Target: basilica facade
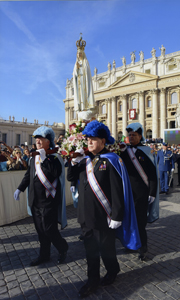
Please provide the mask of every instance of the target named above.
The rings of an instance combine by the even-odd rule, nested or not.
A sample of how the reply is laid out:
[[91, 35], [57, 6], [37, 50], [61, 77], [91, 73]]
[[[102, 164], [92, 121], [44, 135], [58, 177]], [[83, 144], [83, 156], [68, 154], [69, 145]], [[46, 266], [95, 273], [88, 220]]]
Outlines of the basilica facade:
[[[139, 61], [136, 62], [136, 55], [134, 50], [131, 54], [131, 63], [126, 65], [126, 58], [122, 57], [122, 66], [116, 68], [116, 63], [114, 60], [112, 64], [108, 63], [108, 68], [105, 72], [98, 74], [97, 68], [94, 69], [94, 75], [92, 79], [97, 112], [96, 118], [106, 123], [115, 139], [120, 140], [122, 135], [126, 135], [126, 128], [129, 123], [136, 122], [140, 122], [144, 129], [144, 136], [147, 138], [163, 138], [164, 133], [164, 129], [176, 128], [176, 112], [177, 108], [180, 103], [180, 51], [168, 54], [165, 53], [166, 48], [162, 45], [160, 49], [161, 54], [158, 58], [156, 55], [156, 50], [153, 48], [151, 52], [151, 58], [145, 60], [143, 51], [139, 52]], [[77, 121], [77, 115], [74, 109], [74, 94], [73, 79], [67, 80], [66, 89], [66, 99], [64, 99], [65, 107], [65, 127], [67, 131], [70, 124]]]

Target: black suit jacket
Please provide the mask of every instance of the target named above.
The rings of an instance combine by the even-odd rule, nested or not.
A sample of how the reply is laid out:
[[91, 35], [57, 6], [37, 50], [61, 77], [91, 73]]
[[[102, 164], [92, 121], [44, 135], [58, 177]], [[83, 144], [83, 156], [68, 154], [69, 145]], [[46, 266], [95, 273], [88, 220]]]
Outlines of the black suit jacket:
[[154, 165], [150, 159], [142, 150], [138, 149], [137, 149], [135, 153], [135, 155], [147, 176], [148, 177], [149, 187], [145, 184], [142, 178], [132, 162], [127, 151], [121, 152], [121, 155], [120, 155], [124, 162], [127, 169], [131, 184], [135, 205], [138, 203], [143, 205], [147, 200], [148, 202], [148, 196], [152, 196], [154, 197], [156, 196], [157, 186], [157, 180], [156, 169]]
[[30, 162], [26, 173], [25, 174], [23, 179], [18, 188], [20, 191], [24, 192], [25, 189], [29, 186], [28, 204], [31, 208], [33, 204], [37, 207], [50, 207], [54, 205], [57, 205], [58, 202], [61, 197], [61, 187], [59, 179], [59, 177], [61, 173], [62, 168], [58, 158], [56, 156], [52, 155], [48, 155], [47, 157], [41, 165], [41, 167], [44, 173], [48, 180], [52, 183], [57, 178], [58, 178], [58, 182], [56, 190], [56, 194], [54, 198], [51, 195], [47, 198], [46, 199], [45, 188], [35, 173], [35, 158], [30, 159]]
[[[78, 164], [72, 167], [71, 163], [69, 164], [67, 178], [70, 181], [75, 181], [79, 180], [79, 189], [78, 212], [78, 222], [81, 224], [85, 224], [86, 227], [90, 229], [108, 229], [107, 215], [101, 204], [100, 204], [92, 190], [87, 179], [86, 170], [86, 159], [84, 159]], [[95, 177], [104, 193], [108, 199], [111, 204], [112, 208], [112, 214], [111, 219], [117, 221], [122, 221], [123, 217], [124, 205], [124, 200], [122, 180], [115, 169], [109, 161], [109, 160], [104, 158], [100, 158], [96, 164], [94, 170]], [[107, 166], [103, 169], [100, 168], [102, 164]], [[90, 155], [93, 160], [93, 157], [90, 153]]]

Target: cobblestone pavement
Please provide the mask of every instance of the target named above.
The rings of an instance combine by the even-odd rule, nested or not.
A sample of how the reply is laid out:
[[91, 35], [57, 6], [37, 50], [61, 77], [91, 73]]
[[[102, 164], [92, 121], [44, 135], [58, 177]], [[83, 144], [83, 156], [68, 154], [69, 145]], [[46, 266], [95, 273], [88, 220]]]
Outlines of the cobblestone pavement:
[[[39, 248], [37, 236], [31, 217], [25, 219], [12, 224], [0, 227], [0, 299], [7, 300], [5, 299], [21, 300], [25, 299], [32, 300], [43, 299], [41, 300], [59, 299], [63, 300], [72, 299], [78, 299], [78, 290], [87, 279], [85, 253], [83, 243], [78, 240], [80, 233], [79, 225], [76, 220], [76, 210], [72, 205], [67, 207], [68, 227], [61, 232], [62, 236], [66, 238], [69, 244], [69, 249], [66, 261], [62, 266], [57, 264], [57, 254], [56, 249], [52, 246], [51, 261], [36, 267], [29, 267], [30, 261], [38, 256], [38, 250]], [[174, 188], [171, 188], [169, 195], [160, 195], [160, 218], [155, 223], [147, 225], [148, 237], [148, 252], [146, 261], [142, 262], [138, 261], [138, 252], [126, 252], [118, 239], [116, 243], [118, 259], [121, 267], [121, 271], [113, 285], [104, 288], [100, 286], [97, 291], [85, 299], [101, 299], [105, 300], [114, 299], [143, 300], [168, 299], [180, 299], [180, 196], [179, 198], [180, 187], [177, 187], [177, 179], [175, 176], [174, 183]], [[104, 276], [106, 272], [101, 262], [101, 276]]]

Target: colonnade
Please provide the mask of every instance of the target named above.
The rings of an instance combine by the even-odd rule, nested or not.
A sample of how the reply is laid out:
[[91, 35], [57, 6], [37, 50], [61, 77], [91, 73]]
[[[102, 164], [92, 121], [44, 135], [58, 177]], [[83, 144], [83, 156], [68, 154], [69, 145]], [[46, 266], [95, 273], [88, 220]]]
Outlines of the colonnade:
[[[164, 131], [168, 126], [167, 122], [168, 117], [167, 112], [168, 114], [167, 106], [169, 105], [168, 100], [168, 90], [165, 88], [157, 89], [159, 88], [155, 88], [147, 91], [141, 91], [130, 94], [124, 94], [116, 96], [111, 97], [106, 99], [98, 100], [97, 104], [99, 107], [102, 101], [106, 103], [106, 123], [110, 130], [114, 138], [117, 140], [120, 123], [121, 127], [120, 131], [122, 131], [123, 135], [126, 135], [126, 128], [129, 123], [134, 122], [140, 122], [144, 129], [144, 133], [146, 136], [146, 131], [151, 128], [152, 132], [152, 137], [154, 138], [163, 137]], [[65, 107], [65, 117], [66, 131], [72, 122], [73, 107]], [[136, 116], [136, 120], [129, 119], [129, 111], [132, 107], [131, 99], [137, 98]], [[118, 104], [120, 100], [122, 107], [121, 113], [119, 110]], [[148, 108], [148, 99], [151, 99], [151, 104]], [[121, 122], [119, 123], [118, 117], [121, 116]], [[101, 112], [98, 113], [101, 114]]]

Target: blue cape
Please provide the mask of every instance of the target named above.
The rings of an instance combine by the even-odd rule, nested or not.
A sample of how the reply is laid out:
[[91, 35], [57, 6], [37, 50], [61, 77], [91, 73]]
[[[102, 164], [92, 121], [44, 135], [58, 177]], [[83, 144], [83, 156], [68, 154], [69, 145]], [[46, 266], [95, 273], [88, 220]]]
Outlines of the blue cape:
[[139, 235], [138, 227], [137, 223], [135, 210], [133, 196], [130, 182], [128, 174], [125, 166], [121, 158], [117, 155], [114, 153], [110, 152], [105, 154], [100, 155], [100, 157], [102, 157], [107, 158], [116, 170], [121, 178], [123, 183], [124, 197], [124, 214], [122, 224], [119, 228], [116, 229], [116, 236], [120, 239], [123, 246], [129, 249], [136, 250], [140, 248], [141, 247], [141, 243]]
[[[141, 243], [139, 235], [138, 227], [137, 223], [133, 197], [130, 182], [126, 168], [122, 160], [119, 156], [114, 153], [108, 152], [110, 153], [102, 154], [101, 153], [100, 157], [108, 159], [110, 163], [111, 163], [118, 173], [121, 178], [123, 183], [124, 195], [124, 214], [122, 224], [119, 228], [116, 229], [116, 237], [120, 239], [123, 246], [129, 249], [136, 250], [140, 248], [141, 247]], [[78, 198], [73, 197], [74, 203], [74, 207], [77, 207]], [[77, 184], [76, 186], [76, 192], [77, 190]]]
[[137, 148], [143, 151], [150, 159], [155, 166], [156, 167], [157, 183], [157, 187], [156, 196], [154, 202], [148, 205], [147, 217], [147, 221], [148, 223], [152, 223], [153, 222], [159, 218], [159, 185], [158, 174], [157, 163], [156, 156], [154, 152], [150, 147], [144, 146], [138, 146]]

